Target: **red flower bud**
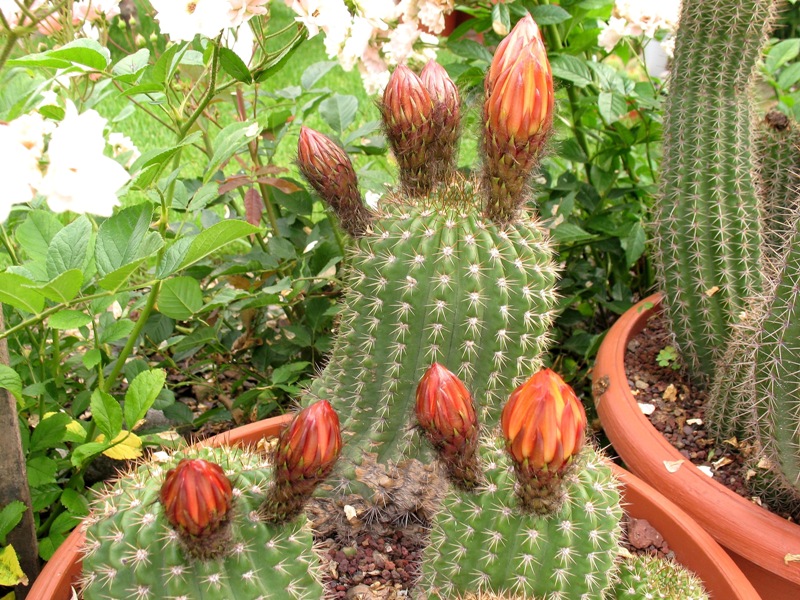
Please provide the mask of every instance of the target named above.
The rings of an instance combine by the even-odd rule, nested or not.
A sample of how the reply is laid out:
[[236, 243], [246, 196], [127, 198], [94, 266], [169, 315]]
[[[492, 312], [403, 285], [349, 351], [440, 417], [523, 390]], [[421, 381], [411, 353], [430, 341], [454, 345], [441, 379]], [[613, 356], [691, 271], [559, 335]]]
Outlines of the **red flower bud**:
[[490, 197], [487, 212], [490, 217], [501, 221], [510, 219], [524, 199], [525, 186], [535, 166], [552, 125], [554, 101], [552, 74], [542, 36], [533, 18], [529, 14], [517, 23], [508, 36], [499, 44], [485, 81], [484, 124], [484, 148], [487, 155], [485, 177], [488, 183]]
[[299, 412], [287, 428], [282, 431], [279, 437], [275, 457], [276, 471], [276, 479], [291, 482], [303, 480], [322, 480], [329, 474], [340, 454], [342, 442], [339, 418], [327, 400], [320, 400]]
[[[454, 115], [458, 118], [460, 111], [460, 98], [458, 89], [447, 73], [445, 69], [434, 60], [430, 60], [423, 69], [420, 75], [420, 79], [424, 87], [430, 95], [436, 109], [440, 108], [444, 109], [446, 115]], [[455, 128], [458, 129], [458, 123], [455, 123]]]
[[351, 161], [345, 151], [324, 135], [304, 126], [301, 129], [298, 145], [298, 165], [303, 175], [338, 216], [342, 227], [352, 235], [362, 235], [371, 217], [369, 212], [362, 202], [358, 187], [357, 177]]
[[587, 421], [583, 405], [574, 392], [556, 373], [549, 369], [542, 369], [513, 392], [502, 412], [501, 423], [508, 450], [516, 464], [519, 473], [535, 476], [540, 472], [558, 472], [564, 469], [583, 446]]
[[182, 534], [197, 537], [204, 536], [214, 533], [226, 519], [232, 505], [232, 485], [220, 466], [202, 459], [182, 459], [175, 468], [168, 471], [160, 491], [160, 501], [164, 508], [165, 514], [172, 526]]
[[433, 363], [421, 379], [416, 392], [416, 413], [417, 419], [431, 443], [439, 452], [440, 458], [456, 480], [467, 487], [473, 486], [478, 479], [476, 454], [478, 439], [478, 424], [473, 399], [463, 383], [451, 372], [439, 363]]

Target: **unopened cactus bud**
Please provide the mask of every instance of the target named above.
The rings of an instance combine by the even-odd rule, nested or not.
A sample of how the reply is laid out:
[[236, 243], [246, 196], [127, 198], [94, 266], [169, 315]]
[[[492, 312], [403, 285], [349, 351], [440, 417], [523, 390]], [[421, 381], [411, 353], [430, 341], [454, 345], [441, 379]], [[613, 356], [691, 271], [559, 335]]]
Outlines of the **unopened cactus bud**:
[[489, 196], [486, 212], [489, 217], [500, 222], [510, 220], [524, 200], [525, 187], [538, 161], [552, 126], [554, 99], [552, 74], [542, 36], [533, 18], [529, 15], [520, 20], [498, 47], [485, 81], [484, 124], [484, 149], [486, 153], [485, 176]]
[[561, 503], [561, 479], [584, 444], [587, 419], [583, 406], [573, 390], [551, 369], [542, 369], [513, 392], [502, 412], [501, 425], [507, 448], [512, 458], [520, 485], [520, 496], [524, 506], [536, 512], [551, 512]]
[[281, 432], [273, 458], [275, 465], [275, 482], [265, 502], [266, 520], [279, 521], [290, 519], [300, 513], [304, 504], [318, 484], [330, 474], [340, 454], [342, 443], [339, 418], [327, 400], [320, 400], [298, 413], [288, 427]]
[[326, 136], [307, 127], [302, 126], [298, 143], [298, 165], [302, 173], [319, 195], [331, 208], [338, 217], [341, 226], [353, 236], [359, 236], [364, 233], [371, 219], [370, 210], [363, 204], [358, 188], [357, 177], [351, 161], [346, 152]]
[[458, 377], [439, 363], [434, 363], [422, 377], [416, 391], [416, 417], [428, 439], [438, 452], [454, 483], [468, 489], [473, 487], [480, 481], [476, 453], [478, 442], [478, 424], [472, 396]]
[[428, 193], [433, 185], [428, 164], [431, 154], [431, 145], [437, 134], [433, 125], [434, 103], [429, 93], [418, 76], [406, 66], [400, 65], [392, 73], [379, 105], [390, 147], [398, 163], [400, 183], [404, 190], [411, 195], [422, 195]]
[[202, 559], [216, 558], [224, 553], [229, 513], [232, 507], [233, 496], [231, 483], [219, 465], [202, 459], [182, 459], [175, 468], [169, 470], [162, 485], [159, 498], [164, 510], [166, 518], [179, 534], [188, 553], [195, 558]]
[[423, 85], [428, 92], [434, 104], [432, 119], [436, 134], [433, 139], [430, 155], [430, 168], [434, 173], [432, 178], [436, 181], [446, 181], [456, 168], [458, 141], [460, 134], [461, 114], [459, 90], [447, 73], [445, 69], [434, 60], [430, 60], [419, 75]]

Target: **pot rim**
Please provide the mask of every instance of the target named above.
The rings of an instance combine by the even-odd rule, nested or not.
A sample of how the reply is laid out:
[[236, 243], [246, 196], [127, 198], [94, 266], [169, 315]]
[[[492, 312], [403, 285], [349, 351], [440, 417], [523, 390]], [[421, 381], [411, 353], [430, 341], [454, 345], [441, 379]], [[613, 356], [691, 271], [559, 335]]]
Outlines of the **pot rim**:
[[[628, 384], [624, 363], [628, 343], [644, 328], [649, 317], [661, 308], [662, 296], [656, 293], [639, 302], [621, 316], [608, 332], [598, 352], [592, 375], [594, 401], [604, 429], [614, 448], [630, 470], [659, 490], [668, 490], [671, 499], [682, 507], [722, 545], [746, 560], [800, 586], [800, 562], [786, 562], [786, 555], [800, 553], [800, 526], [789, 522], [752, 503], [711, 478], [692, 464], [657, 431], [642, 412]], [[667, 470], [665, 462], [681, 461], [680, 468], [674, 472]]]

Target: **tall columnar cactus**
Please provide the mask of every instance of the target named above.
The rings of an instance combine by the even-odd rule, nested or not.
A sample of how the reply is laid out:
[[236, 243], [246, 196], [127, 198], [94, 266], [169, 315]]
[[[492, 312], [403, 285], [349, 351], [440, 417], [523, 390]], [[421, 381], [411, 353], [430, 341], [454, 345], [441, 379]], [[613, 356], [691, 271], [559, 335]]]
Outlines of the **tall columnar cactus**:
[[759, 296], [763, 290], [761, 262], [761, 222], [752, 154], [754, 142], [751, 111], [750, 84], [766, 38], [772, 7], [771, 0], [697, 0], [683, 2], [665, 113], [664, 142], [660, 196], [656, 208], [656, 257], [667, 309], [678, 344], [690, 367], [702, 378], [711, 379], [715, 361], [725, 349], [731, 327], [748, 308], [750, 299]]
[[[438, 361], [454, 371], [473, 391], [477, 413], [488, 427], [499, 422], [499, 400], [538, 367], [546, 345], [554, 301], [555, 269], [547, 237], [536, 218], [522, 210], [531, 176], [552, 119], [552, 80], [538, 29], [530, 16], [522, 20], [497, 52], [486, 95], [493, 100], [486, 112], [485, 145], [493, 149], [486, 157], [487, 174], [475, 180], [453, 171], [459, 114], [457, 90], [440, 66], [428, 65], [420, 78], [403, 66], [393, 72], [380, 105], [389, 142], [400, 168], [400, 184], [366, 220], [368, 227], [354, 237], [345, 303], [338, 339], [326, 369], [310, 388], [307, 399], [327, 398], [342, 417], [346, 440], [344, 451], [350, 463], [360, 464], [365, 452], [375, 453], [378, 463], [423, 457], [427, 451], [413, 431], [413, 413], [417, 384], [430, 364]], [[330, 197], [334, 179], [354, 181], [352, 167], [322, 134], [304, 128], [299, 141], [299, 167], [344, 224], [351, 220], [340, 199]], [[517, 98], [517, 102], [498, 102], [502, 94]], [[311, 159], [309, 148], [321, 151]]]
[[202, 598], [297, 599], [319, 600], [323, 594], [319, 562], [313, 551], [312, 533], [299, 509], [338, 457], [340, 445], [338, 420], [326, 403], [320, 402], [299, 413], [281, 436], [272, 461], [252, 452], [228, 448], [202, 448], [140, 465], [135, 471], [120, 478], [113, 487], [99, 496], [88, 520], [83, 562], [83, 599], [88, 600], [115, 598], [198, 600]]

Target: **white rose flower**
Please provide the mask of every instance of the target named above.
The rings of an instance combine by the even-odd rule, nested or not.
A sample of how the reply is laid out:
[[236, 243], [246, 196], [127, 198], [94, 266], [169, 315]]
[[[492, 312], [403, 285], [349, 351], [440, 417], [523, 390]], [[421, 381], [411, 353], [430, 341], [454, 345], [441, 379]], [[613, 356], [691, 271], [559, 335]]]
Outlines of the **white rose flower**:
[[38, 191], [46, 196], [48, 204], [54, 212], [72, 211], [76, 213], [89, 213], [102, 216], [111, 216], [114, 207], [119, 205], [116, 193], [130, 178], [128, 172], [115, 160], [103, 154], [106, 142], [102, 132], [107, 121], [92, 109], [80, 114], [71, 102], [66, 107], [65, 117], [52, 134], [48, 148], [50, 163]]
[[350, 35], [346, 40], [342, 49], [338, 56], [341, 65], [345, 71], [350, 71], [358, 60], [362, 57], [368, 46], [376, 30], [370, 21], [362, 17], [354, 17], [352, 28], [350, 28]]
[[607, 24], [598, 36], [598, 45], [608, 52], [611, 52], [616, 45], [625, 34], [628, 23], [625, 19], [612, 16]]
[[157, 13], [155, 17], [163, 34], [168, 34], [173, 41], [190, 41], [198, 34], [211, 38], [217, 37], [230, 22], [229, 13], [232, 5], [226, 0], [150, 0]]
[[20, 138], [19, 131], [12, 127], [14, 121], [8, 124], [0, 124], [0, 155], [3, 159], [0, 163], [0, 179], [3, 183], [2, 195], [0, 193], [0, 224], [6, 220], [11, 210], [11, 205], [28, 202], [33, 199], [36, 191], [40, 184], [42, 177], [37, 156], [41, 154], [41, 150], [32, 149]]
[[124, 166], [128, 168], [142, 155], [129, 137], [117, 132], [113, 132], [108, 135], [108, 143], [112, 149], [112, 154], [114, 158], [127, 155], [127, 159]]
[[265, 5], [269, 0], [229, 0], [230, 7], [229, 11], [230, 27], [238, 27], [252, 18], [257, 15], [267, 15], [268, 9]]

